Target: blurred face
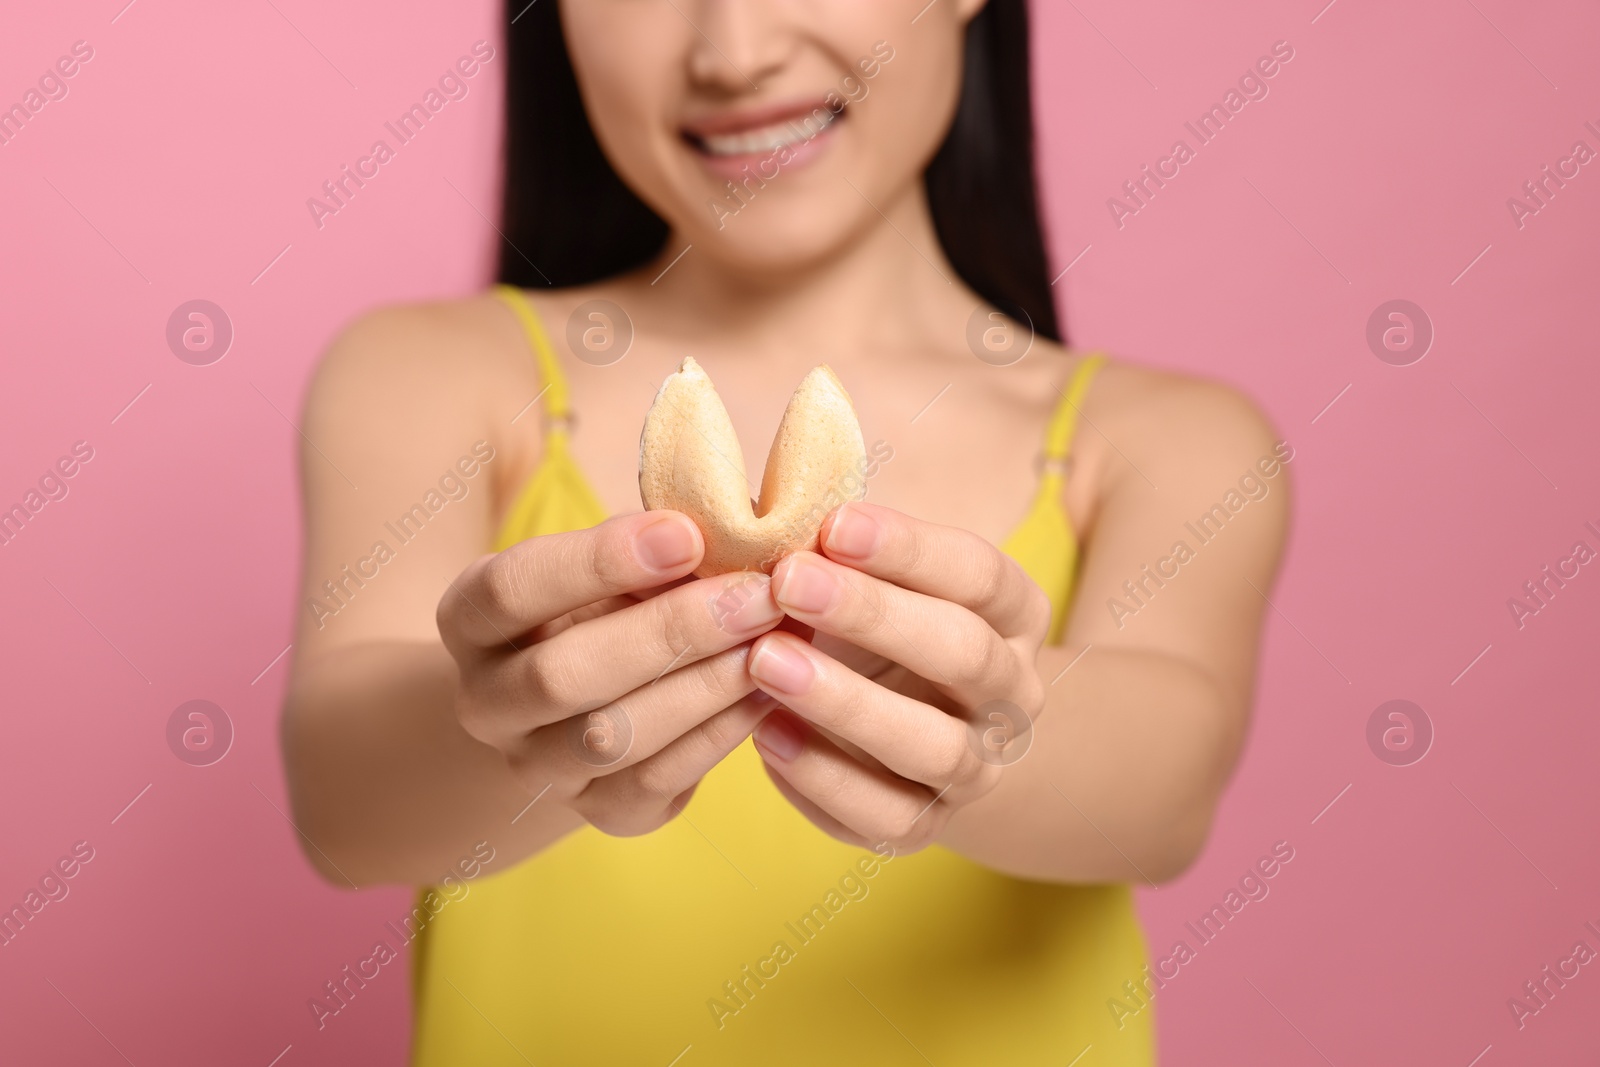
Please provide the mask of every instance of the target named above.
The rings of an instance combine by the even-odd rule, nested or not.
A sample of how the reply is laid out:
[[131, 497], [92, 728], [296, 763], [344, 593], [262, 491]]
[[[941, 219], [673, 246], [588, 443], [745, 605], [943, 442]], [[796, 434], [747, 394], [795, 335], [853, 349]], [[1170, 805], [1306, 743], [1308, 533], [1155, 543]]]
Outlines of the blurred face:
[[811, 0], [561, 0], [566, 41], [591, 125], [610, 162], [628, 185], [673, 227], [679, 240], [735, 266], [778, 270], [824, 257], [892, 212], [905, 193], [918, 189], [922, 173], [944, 139], [958, 100], [965, 27], [981, 0]]

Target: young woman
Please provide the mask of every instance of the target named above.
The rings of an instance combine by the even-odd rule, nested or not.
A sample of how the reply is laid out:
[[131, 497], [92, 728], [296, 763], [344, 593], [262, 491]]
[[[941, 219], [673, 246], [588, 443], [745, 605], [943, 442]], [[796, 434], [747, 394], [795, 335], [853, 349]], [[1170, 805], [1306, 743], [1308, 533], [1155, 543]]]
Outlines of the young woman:
[[[479, 297], [373, 312], [340, 336], [317, 373], [305, 412], [306, 600], [283, 729], [295, 812], [311, 861], [334, 885], [429, 885], [404, 931], [414, 953], [416, 1063], [1039, 1064], [1152, 1062], [1152, 978], [1127, 884], [1174, 878], [1200, 851], [1247, 726], [1259, 630], [1286, 529], [1288, 451], [1252, 404], [1227, 387], [1085, 355], [1061, 344], [1034, 194], [1026, 19], [1023, 0], [765, 0], [518, 0], [512, 10], [502, 286]], [[769, 577], [691, 579], [705, 542], [682, 514], [638, 511], [638, 432], [658, 384], [689, 354], [709, 370], [756, 468], [792, 390], [812, 366], [827, 361], [850, 390], [872, 452], [868, 500], [831, 513], [818, 552], [787, 557]]]

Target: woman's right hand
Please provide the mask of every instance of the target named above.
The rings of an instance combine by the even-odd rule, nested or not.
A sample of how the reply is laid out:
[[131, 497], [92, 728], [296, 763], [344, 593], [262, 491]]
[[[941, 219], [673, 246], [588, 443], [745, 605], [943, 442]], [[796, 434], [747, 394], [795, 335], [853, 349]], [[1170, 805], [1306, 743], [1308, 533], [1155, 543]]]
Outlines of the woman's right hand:
[[466, 733], [500, 751], [530, 795], [564, 804], [606, 834], [632, 835], [653, 831], [676, 815], [704, 774], [738, 746], [775, 704], [751, 682], [746, 666], [751, 641], [783, 620], [764, 574], [745, 574], [696, 580], [662, 588], [690, 574], [705, 553], [701, 533], [681, 512], [656, 511], [611, 519], [591, 529], [533, 538], [475, 561], [455, 580], [438, 605], [437, 622], [444, 645], [460, 668], [455, 711]]

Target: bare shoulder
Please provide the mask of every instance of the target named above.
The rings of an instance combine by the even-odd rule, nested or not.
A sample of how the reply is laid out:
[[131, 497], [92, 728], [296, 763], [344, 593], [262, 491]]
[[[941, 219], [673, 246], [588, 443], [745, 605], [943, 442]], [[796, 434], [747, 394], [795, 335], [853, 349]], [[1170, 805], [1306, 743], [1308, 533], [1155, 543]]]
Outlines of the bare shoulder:
[[458, 449], [483, 438], [513, 458], [501, 471], [525, 465], [527, 450], [537, 449], [539, 420], [536, 408], [519, 418], [519, 412], [539, 390], [538, 373], [516, 321], [504, 304], [488, 292], [463, 298], [386, 306], [364, 313], [341, 330], [325, 352], [313, 376], [305, 401], [305, 433], [321, 450], [334, 449], [360, 467], [379, 466], [405, 458]]
[[[1243, 391], [1220, 381], [1113, 359], [1098, 373], [1083, 404], [1074, 449], [1079, 458], [1069, 490], [1069, 506], [1083, 527], [1092, 525], [1103, 510], [1119, 501], [1143, 511], [1197, 508], [1247, 478], [1270, 477], [1275, 486], [1286, 486], [1293, 449], [1258, 403]], [[1287, 522], [1288, 493], [1276, 493], [1268, 510], [1276, 513], [1264, 532], [1269, 541], [1281, 538]]]
[[1276, 429], [1259, 404], [1242, 390], [1217, 380], [1112, 359], [1099, 374], [1084, 408], [1108, 426], [1126, 430], [1135, 438], [1134, 442], [1160, 451], [1171, 447], [1204, 448], [1211, 443], [1224, 448], [1241, 445], [1252, 446], [1277, 439]]
[[1138, 476], [1130, 467], [1146, 462], [1160, 469], [1198, 473], [1208, 470], [1226, 471], [1273, 451], [1283, 438], [1269, 417], [1255, 400], [1238, 388], [1216, 380], [1113, 360], [1099, 373], [1084, 406], [1085, 421], [1094, 423], [1086, 435], [1080, 427], [1079, 436], [1087, 447], [1111, 454], [1105, 465], [1117, 477]]
[[531, 360], [520, 350], [518, 328], [505, 307], [493, 296], [481, 294], [459, 299], [391, 305], [366, 312], [347, 325], [330, 344], [317, 369], [311, 389], [311, 399], [365, 406], [465, 400], [474, 397], [492, 402], [506, 386], [534, 381], [537, 375]]

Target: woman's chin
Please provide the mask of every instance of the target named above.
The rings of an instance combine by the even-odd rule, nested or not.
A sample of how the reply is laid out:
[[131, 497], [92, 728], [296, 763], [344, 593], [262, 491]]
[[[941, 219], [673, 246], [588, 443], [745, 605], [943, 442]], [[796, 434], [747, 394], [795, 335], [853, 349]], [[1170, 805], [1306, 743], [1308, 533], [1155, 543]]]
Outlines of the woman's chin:
[[795, 174], [790, 183], [780, 186], [775, 183], [744, 200], [699, 194], [700, 210], [690, 209], [674, 227], [679, 248], [692, 243], [697, 256], [703, 253], [731, 268], [764, 272], [800, 268], [829, 259], [861, 233], [871, 208], [841, 180], [818, 169], [804, 175]]
[[[832, 217], [821, 207], [802, 216], [773, 212], [764, 217], [753, 214], [742, 215], [736, 225], [731, 222], [720, 231], [710, 230], [690, 240], [726, 270], [759, 275], [777, 275], [809, 268], [832, 258], [849, 242], [851, 234], [834, 206]], [[802, 219], [825, 220], [825, 225], [805, 224]]]

